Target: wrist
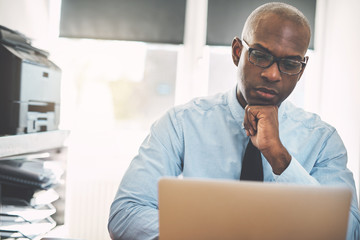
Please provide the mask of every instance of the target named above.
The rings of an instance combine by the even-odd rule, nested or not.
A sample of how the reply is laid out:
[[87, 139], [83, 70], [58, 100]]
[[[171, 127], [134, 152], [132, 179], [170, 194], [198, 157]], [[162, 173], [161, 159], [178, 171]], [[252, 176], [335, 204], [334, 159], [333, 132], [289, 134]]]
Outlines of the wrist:
[[290, 163], [291, 159], [291, 155], [290, 155], [285, 147], [281, 144], [280, 145], [271, 147], [272, 148], [261, 150], [262, 153], [271, 166], [275, 174], [279, 175], [287, 168]]

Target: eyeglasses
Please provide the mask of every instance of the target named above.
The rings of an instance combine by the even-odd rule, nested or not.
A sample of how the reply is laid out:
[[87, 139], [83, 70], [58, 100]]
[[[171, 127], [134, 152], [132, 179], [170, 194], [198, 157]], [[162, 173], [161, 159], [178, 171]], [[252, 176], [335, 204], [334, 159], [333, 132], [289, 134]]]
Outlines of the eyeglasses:
[[306, 56], [303, 61], [287, 58], [279, 58], [272, 55], [263, 51], [252, 48], [250, 48], [248, 44], [243, 39], [242, 41], [243, 45], [248, 51], [248, 58], [249, 62], [253, 64], [262, 68], [266, 68], [270, 67], [275, 61], [277, 63], [279, 71], [282, 73], [289, 75], [294, 75], [299, 74], [306, 65], [307, 61], [308, 61], [308, 57]]

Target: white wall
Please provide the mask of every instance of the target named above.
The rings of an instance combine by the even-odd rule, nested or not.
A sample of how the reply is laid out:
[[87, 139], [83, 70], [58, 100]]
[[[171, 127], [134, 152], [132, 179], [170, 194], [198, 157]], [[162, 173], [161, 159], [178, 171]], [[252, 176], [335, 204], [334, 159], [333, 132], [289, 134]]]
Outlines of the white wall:
[[316, 49], [319, 52], [322, 65], [317, 65], [321, 79], [318, 95], [319, 113], [323, 119], [336, 127], [346, 146], [349, 158], [348, 167], [353, 171], [358, 191], [359, 191], [360, 132], [360, 76], [359, 72], [360, 66], [360, 50], [359, 46], [360, 40], [360, 1], [356, 0], [318, 0], [322, 8], [322, 19], [320, 19], [324, 24], [324, 28], [320, 29]]
[[43, 44], [46, 44], [46, 39], [48, 39], [49, 33], [49, 7], [48, 9], [49, 0], [0, 0], [0, 25], [4, 26], [22, 33], [34, 40], [34, 45], [39, 43], [44, 48]]

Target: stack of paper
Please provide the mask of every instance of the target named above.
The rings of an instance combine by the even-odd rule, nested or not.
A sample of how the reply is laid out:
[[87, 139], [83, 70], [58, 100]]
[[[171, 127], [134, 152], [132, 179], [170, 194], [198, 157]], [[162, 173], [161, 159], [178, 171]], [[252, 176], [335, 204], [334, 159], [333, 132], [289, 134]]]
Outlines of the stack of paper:
[[56, 213], [56, 210], [52, 203], [59, 199], [59, 195], [51, 188], [59, 183], [62, 172], [54, 165], [45, 165], [46, 161], [36, 160], [2, 160], [0, 166], [1, 205], [0, 206], [0, 239], [9, 238], [15, 238], [34, 239], [39, 236], [44, 235], [56, 226], [56, 222], [52, 219], [52, 215]]

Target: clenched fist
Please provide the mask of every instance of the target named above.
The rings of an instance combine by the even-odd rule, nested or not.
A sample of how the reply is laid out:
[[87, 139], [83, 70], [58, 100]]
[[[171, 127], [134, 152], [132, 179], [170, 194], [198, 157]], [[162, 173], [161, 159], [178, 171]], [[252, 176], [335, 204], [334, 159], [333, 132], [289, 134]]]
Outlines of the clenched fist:
[[248, 105], [245, 107], [244, 126], [246, 133], [250, 138], [254, 146], [258, 148], [267, 160], [272, 167], [274, 173], [280, 175], [286, 168], [289, 164], [291, 160], [291, 156], [281, 142], [279, 136], [278, 108], [279, 107], [271, 105], [261, 106], [256, 106]]

